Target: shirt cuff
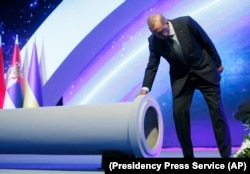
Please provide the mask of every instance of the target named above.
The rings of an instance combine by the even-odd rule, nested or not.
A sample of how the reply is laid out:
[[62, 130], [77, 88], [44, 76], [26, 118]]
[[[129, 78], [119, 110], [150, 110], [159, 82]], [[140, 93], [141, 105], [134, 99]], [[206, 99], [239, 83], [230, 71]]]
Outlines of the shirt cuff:
[[142, 90], [147, 90], [145, 91], [149, 92], [149, 88], [147, 87], [142, 87]]

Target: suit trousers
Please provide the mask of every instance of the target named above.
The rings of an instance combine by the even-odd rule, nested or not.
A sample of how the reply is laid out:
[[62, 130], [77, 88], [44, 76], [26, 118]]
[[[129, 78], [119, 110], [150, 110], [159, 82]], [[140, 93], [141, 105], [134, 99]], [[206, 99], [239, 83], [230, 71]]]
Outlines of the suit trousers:
[[227, 123], [221, 98], [221, 92], [220, 85], [216, 85], [209, 82], [204, 79], [193, 73], [190, 73], [184, 86], [180, 94], [173, 98], [173, 112], [175, 125], [177, 134], [182, 150], [184, 158], [194, 158], [193, 146], [191, 138], [190, 119], [190, 108], [195, 90], [199, 90], [203, 96], [208, 106], [209, 111], [212, 122], [213, 129], [218, 148], [220, 153], [221, 157], [225, 158], [230, 157], [231, 153], [231, 139], [229, 127]]

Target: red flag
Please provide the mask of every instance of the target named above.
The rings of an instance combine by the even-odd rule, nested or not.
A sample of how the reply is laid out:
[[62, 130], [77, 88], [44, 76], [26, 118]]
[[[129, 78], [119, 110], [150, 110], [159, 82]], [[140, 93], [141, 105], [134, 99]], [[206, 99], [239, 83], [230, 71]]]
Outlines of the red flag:
[[4, 62], [3, 57], [2, 44], [1, 35], [0, 38], [0, 85], [1, 83], [0, 88], [0, 109], [4, 108], [3, 107], [4, 98], [5, 94], [6, 87], [4, 75]]

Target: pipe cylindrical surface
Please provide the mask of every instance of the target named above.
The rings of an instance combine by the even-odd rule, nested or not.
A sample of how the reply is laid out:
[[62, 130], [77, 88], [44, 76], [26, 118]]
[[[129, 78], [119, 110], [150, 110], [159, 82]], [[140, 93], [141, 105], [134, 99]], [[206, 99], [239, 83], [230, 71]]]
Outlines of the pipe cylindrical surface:
[[88, 105], [70, 106], [60, 106], [50, 107], [30, 108], [10, 109], [0, 110], [0, 153], [3, 154], [100, 154], [106, 150], [115, 150], [134, 155], [138, 157], [153, 157], [158, 156], [161, 150], [163, 141], [163, 124], [161, 111], [155, 99], [151, 95], [137, 96], [133, 102], [128, 102]]

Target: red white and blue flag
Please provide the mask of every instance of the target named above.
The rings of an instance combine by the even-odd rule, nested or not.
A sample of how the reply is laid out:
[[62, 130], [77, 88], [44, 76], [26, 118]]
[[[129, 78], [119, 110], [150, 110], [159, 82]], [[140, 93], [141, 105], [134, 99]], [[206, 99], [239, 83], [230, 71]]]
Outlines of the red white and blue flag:
[[15, 45], [14, 46], [14, 50], [12, 58], [12, 62], [10, 67], [7, 72], [6, 77], [7, 83], [4, 101], [4, 105], [3, 108], [5, 109], [18, 108], [22, 108], [23, 106], [23, 90], [22, 88], [23, 84], [22, 67], [21, 60], [20, 51], [18, 43], [18, 37], [16, 37]]

